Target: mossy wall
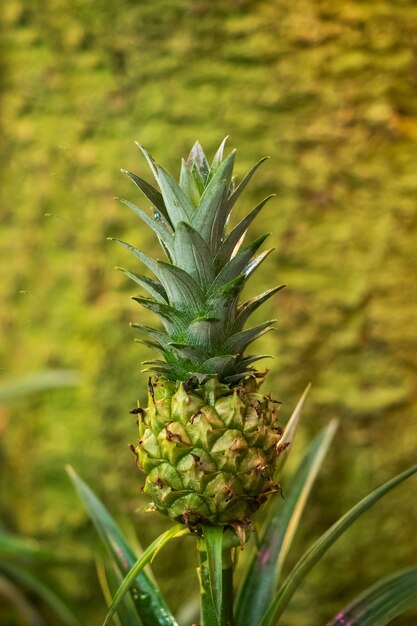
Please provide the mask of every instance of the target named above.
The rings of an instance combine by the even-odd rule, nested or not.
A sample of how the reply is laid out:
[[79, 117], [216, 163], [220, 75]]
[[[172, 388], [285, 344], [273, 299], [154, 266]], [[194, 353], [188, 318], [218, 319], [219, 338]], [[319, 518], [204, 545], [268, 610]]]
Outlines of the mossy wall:
[[[262, 318], [279, 317], [278, 330], [259, 342], [259, 350], [275, 354], [266, 388], [283, 401], [283, 422], [309, 380], [314, 385], [297, 449], [334, 416], [340, 419], [338, 438], [311, 502], [299, 540], [299, 550], [364, 493], [416, 460], [417, 247], [416, 172], [417, 126], [417, 7], [412, 0], [336, 3], [329, 0], [229, 1], [156, 0], [152, 1], [10, 0], [1, 7], [4, 36], [1, 51], [1, 281], [1, 377], [14, 377], [46, 368], [75, 368], [82, 375], [80, 388], [50, 392], [0, 409], [0, 513], [6, 528], [70, 547], [71, 553], [89, 560], [93, 536], [63, 469], [70, 462], [98, 491], [115, 514], [139, 529], [145, 543], [166, 522], [142, 513], [145, 502], [127, 443], [137, 436], [129, 410], [146, 395], [146, 376], [140, 373], [140, 362], [150, 354], [134, 343], [129, 321], [151, 321], [129, 298], [136, 292], [113, 265], [135, 266], [134, 259], [105, 238], [110, 235], [123, 238], [152, 254], [158, 245], [138, 220], [112, 198], [117, 194], [147, 206], [119, 171], [122, 166], [148, 178], [147, 167], [132, 141], [139, 140], [169, 169], [178, 172], [179, 160], [198, 138], [210, 156], [224, 135], [230, 135], [229, 146], [238, 148], [237, 176], [266, 153], [272, 157], [260, 171], [236, 212], [236, 220], [268, 193], [278, 193], [252, 230], [253, 235], [271, 231], [270, 244], [276, 247], [247, 294], [284, 282], [289, 286], [263, 308]], [[411, 481], [357, 525], [329, 555], [295, 600], [288, 626], [320, 626], [361, 588], [397, 567], [414, 564], [416, 550], [417, 486]], [[81, 568], [76, 576], [64, 575], [64, 581], [83, 614], [97, 624], [103, 608], [92, 569]], [[181, 603], [161, 565], [157, 569], [175, 607]], [[409, 615], [395, 622], [403, 626], [416, 623]], [[194, 576], [189, 566], [182, 575], [187, 582]]]

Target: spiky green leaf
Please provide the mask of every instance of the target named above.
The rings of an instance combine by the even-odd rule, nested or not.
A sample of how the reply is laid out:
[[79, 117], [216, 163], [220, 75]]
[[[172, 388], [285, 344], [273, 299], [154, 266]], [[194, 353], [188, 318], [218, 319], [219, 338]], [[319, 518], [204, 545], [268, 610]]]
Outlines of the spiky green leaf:
[[205, 361], [204, 362], [201, 367], [201, 372], [203, 373], [216, 374], [222, 377], [228, 369], [233, 366], [236, 360], [236, 355], [223, 355], [219, 356], [213, 357]]
[[151, 342], [156, 342], [157, 345], [161, 347], [159, 348], [164, 351], [169, 349], [169, 346], [171, 339], [167, 334], [157, 329], [142, 324], [136, 323], [131, 323], [131, 327], [139, 331], [151, 339]]
[[148, 267], [157, 278], [159, 278], [158, 266], [157, 262], [138, 250], [133, 246], [121, 240], [115, 238], [109, 237], [108, 240], [113, 241], [117, 243], [128, 250], [133, 254], [147, 267]]
[[175, 228], [180, 221], [190, 221], [194, 212], [194, 207], [187, 196], [175, 180], [165, 169], [158, 165], [155, 165], [159, 184], [165, 204], [170, 220]]
[[122, 173], [126, 174], [145, 195], [149, 199], [153, 206], [157, 208], [165, 218], [165, 219], [169, 221], [169, 217], [166, 209], [162, 195], [159, 190], [154, 187], [139, 177], [135, 174], [128, 171], [121, 169]]
[[231, 176], [233, 169], [235, 152], [232, 152], [222, 163], [205, 189], [199, 205], [195, 211], [191, 221], [192, 226], [200, 233], [202, 237], [208, 244], [212, 253], [215, 254], [219, 246], [228, 215], [227, 204], [227, 191], [230, 184]]
[[177, 227], [175, 237], [174, 259], [176, 264], [185, 271], [204, 289], [214, 280], [214, 267], [212, 257], [209, 249], [204, 240], [198, 232], [188, 224], [184, 222], [180, 222]]
[[273, 295], [285, 287], [285, 285], [281, 285], [274, 288], [270, 289], [240, 305], [233, 329], [236, 331], [242, 329], [249, 318], [255, 310], [265, 302]]
[[266, 234], [259, 237], [236, 255], [225, 265], [216, 277], [210, 288], [210, 292], [213, 293], [218, 290], [221, 286], [237, 277], [240, 273], [244, 271], [248, 263], [255, 253], [260, 247], [269, 235]]
[[153, 298], [159, 302], [167, 304], [167, 295], [161, 283], [157, 281], [151, 279], [142, 275], [135, 274], [121, 267], [114, 268], [121, 271], [134, 282], [145, 289]]
[[226, 136], [222, 141], [213, 159], [210, 170], [210, 174], [214, 173], [218, 167], [219, 167], [223, 160], [224, 148], [228, 138], [228, 136]]
[[191, 150], [187, 160], [187, 165], [194, 175], [196, 179], [197, 184], [201, 184], [200, 185], [203, 190], [210, 172], [210, 168], [207, 159], [203, 150], [200, 143], [197, 140]]
[[174, 243], [174, 233], [165, 218], [155, 219], [152, 218], [128, 200], [119, 198], [120, 202], [129, 208], [145, 223], [154, 231], [172, 255]]
[[133, 297], [133, 299], [147, 309], [150, 310], [160, 317], [164, 323], [166, 329], [169, 334], [177, 332], [186, 327], [188, 321], [186, 316], [175, 308], [163, 303], [143, 297]]
[[225, 351], [235, 354], [242, 354], [248, 345], [270, 330], [272, 326], [276, 323], [276, 320], [269, 320], [255, 327], [236, 333], [229, 337], [225, 343]]
[[262, 201], [229, 233], [222, 243], [215, 257], [215, 266], [219, 269], [223, 267], [231, 257], [234, 250], [241, 239], [242, 239], [250, 225], [254, 220], [265, 205], [271, 198], [275, 197], [275, 194], [269, 196]]
[[271, 157], [266, 156], [259, 160], [249, 171], [244, 177], [240, 183], [237, 187], [233, 192], [229, 198], [229, 211], [233, 207], [239, 197], [250, 181], [252, 177], [257, 170], [264, 162]]
[[182, 160], [180, 176], [180, 186], [194, 207], [197, 207], [200, 201], [201, 195], [200, 191], [195, 179], [184, 160]]
[[237, 360], [237, 364], [234, 368], [237, 374], [239, 374], [244, 371], [248, 369], [251, 365], [257, 361], [264, 359], [270, 358], [274, 358], [273, 355], [262, 354], [260, 355], [253, 355]]
[[274, 249], [272, 248], [265, 251], [259, 255], [254, 259], [248, 263], [248, 265], [244, 268], [243, 272], [246, 278], [247, 279], [248, 279]]
[[[200, 349], [211, 352], [223, 344], [223, 324], [221, 319], [213, 317], [202, 317], [194, 320], [189, 326], [187, 334], [188, 342]], [[232, 350], [228, 350], [229, 354], [233, 352]]]
[[181, 268], [161, 261], [156, 262], [159, 277], [167, 293], [170, 303], [179, 309], [188, 313], [197, 312], [204, 308], [205, 295], [195, 280]]
[[116, 593], [110, 606], [105, 620], [102, 626], [108, 626], [111, 620], [124, 596], [136, 582], [138, 576], [143, 575], [143, 570], [146, 565], [151, 562], [163, 547], [171, 540], [175, 538], [189, 533], [190, 531], [182, 525], [176, 525], [162, 534], [153, 542], [152, 542], [130, 569]]
[[200, 349], [195, 346], [184, 344], [174, 343], [168, 344], [173, 353], [179, 357], [180, 359], [184, 359], [188, 361], [195, 362], [201, 362], [207, 359], [207, 355]]

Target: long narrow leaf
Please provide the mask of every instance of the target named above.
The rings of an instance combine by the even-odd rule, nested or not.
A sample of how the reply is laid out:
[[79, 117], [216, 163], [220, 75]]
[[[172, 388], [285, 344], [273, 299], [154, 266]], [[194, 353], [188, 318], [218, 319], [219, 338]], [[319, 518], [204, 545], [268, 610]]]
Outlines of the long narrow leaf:
[[163, 303], [167, 304], [167, 295], [161, 283], [144, 276], [135, 274], [125, 269], [120, 267], [114, 268], [121, 271], [128, 277], [137, 284], [143, 288], [156, 300]]
[[[91, 490], [72, 468], [68, 466], [67, 470], [100, 537], [102, 542], [118, 566], [122, 574], [126, 574], [135, 563], [136, 557], [123, 534], [106, 509]], [[148, 626], [178, 626], [157, 586], [145, 573], [141, 572], [136, 578], [135, 585], [139, 592], [134, 598], [136, 608], [143, 622]]]
[[55, 388], [78, 386], [80, 379], [79, 372], [71, 370], [48, 370], [32, 374], [14, 379], [15, 378], [4, 380], [0, 385], [0, 404], [20, 398], [29, 394]]
[[210, 174], [216, 170], [222, 162], [223, 158], [224, 149], [228, 136], [226, 136], [222, 141], [214, 157], [211, 165]]
[[266, 156], [259, 160], [249, 171], [244, 177], [240, 183], [234, 191], [229, 198], [229, 209], [230, 211], [243, 191], [260, 165], [271, 157]]
[[102, 626], [108, 626], [120, 603], [131, 586], [136, 584], [136, 580], [139, 574], [141, 574], [143, 569], [170, 540], [176, 537], [182, 536], [191, 532], [182, 525], [176, 525], [158, 537], [143, 553], [130, 570], [117, 591], [110, 606], [105, 620]]
[[195, 177], [197, 183], [202, 192], [210, 172], [210, 168], [207, 159], [200, 143], [196, 141], [193, 146], [189, 155], [187, 159], [187, 165], [190, 169], [192, 173]]
[[392, 489], [417, 472], [417, 464], [382, 485], [358, 503], [343, 516], [310, 547], [297, 563], [279, 590], [275, 598], [264, 615], [260, 626], [275, 626], [290, 600], [304, 578], [313, 567], [322, 557], [333, 544], [358, 518]]
[[19, 586], [13, 583], [7, 576], [3, 576], [0, 570], [0, 597], [7, 602], [14, 606], [17, 612], [24, 618], [25, 622], [29, 626], [47, 626], [44, 620], [38, 611], [25, 596]]
[[274, 247], [265, 251], [259, 255], [254, 259], [248, 263], [248, 265], [244, 268], [243, 273], [247, 279], [248, 279], [261, 264], [267, 257], [270, 253], [274, 251]]
[[[104, 554], [97, 561], [97, 573], [103, 595], [106, 601], [108, 606], [111, 604], [112, 598], [121, 583], [123, 578], [117, 566]], [[144, 626], [136, 610], [134, 602], [130, 594], [126, 594], [122, 602], [119, 606], [117, 614], [117, 621], [120, 626]]]
[[239, 311], [237, 316], [234, 322], [233, 329], [236, 331], [242, 329], [249, 318], [258, 307], [260, 306], [276, 293], [281, 290], [285, 287], [285, 285], [281, 285], [268, 290], [257, 296], [252, 298], [239, 307]]
[[229, 233], [222, 243], [216, 255], [215, 260], [216, 267], [220, 269], [224, 266], [231, 257], [234, 250], [239, 241], [243, 238], [247, 230], [260, 211], [271, 198], [276, 196], [273, 194], [264, 199]]
[[160, 317], [163, 321], [167, 323], [170, 330], [174, 332], [176, 328], [181, 328], [187, 321], [186, 315], [180, 311], [164, 303], [161, 303], [151, 299], [142, 297], [135, 297], [131, 298]]
[[276, 476], [280, 476], [284, 468], [289, 452], [292, 448], [293, 444], [300, 420], [303, 409], [309, 392], [311, 388], [311, 384], [308, 384], [296, 406], [286, 426], [282, 437], [279, 443], [282, 452], [277, 461], [275, 473]]
[[160, 219], [154, 219], [148, 215], [133, 203], [123, 198], [119, 198], [120, 202], [129, 208], [146, 224], [154, 231], [168, 250], [172, 256], [173, 251], [174, 241], [173, 232], [170, 226], [162, 216]]
[[165, 169], [160, 166], [156, 165], [158, 180], [169, 218], [174, 227], [181, 221], [185, 221], [189, 222], [194, 211], [194, 206], [176, 181]]
[[[138, 330], [145, 335], [150, 338], [152, 343], [148, 346], [152, 349], [159, 349], [163, 353], [169, 349], [170, 337], [165, 333], [157, 329], [150, 327], [137, 323], [131, 323], [131, 327]], [[159, 346], [159, 348], [156, 347]]]
[[340, 612], [327, 626], [384, 626], [404, 612], [417, 604], [417, 567], [413, 567], [394, 574], [379, 581], [365, 591], [356, 599]]
[[203, 193], [199, 206], [192, 217], [192, 226], [200, 233], [204, 240], [210, 242], [211, 252], [214, 254], [218, 247], [229, 214], [226, 196], [228, 187], [229, 187], [234, 163], [235, 152], [233, 151], [222, 163], [216, 171]]
[[215, 293], [223, 285], [237, 277], [244, 269], [252, 257], [269, 235], [268, 234], [264, 234], [248, 245], [245, 249], [229, 260], [216, 277], [210, 288], [211, 293]]
[[334, 420], [314, 439], [307, 453], [300, 464], [293, 480], [287, 491], [288, 495], [283, 501], [278, 498], [271, 499], [271, 503], [265, 523], [265, 531], [260, 543], [259, 548], [242, 583], [236, 610], [236, 618], [237, 626], [250, 626], [259, 623], [272, 598], [280, 576], [284, 562], [298, 526], [308, 497], [335, 432], [337, 424]]
[[48, 560], [56, 560], [56, 556], [50, 551], [43, 549], [34, 539], [23, 538], [5, 533], [0, 531], [0, 557], [4, 557], [8, 558], [17, 559], [21, 562], [36, 562]]
[[199, 203], [201, 195], [197, 184], [186, 163], [183, 158], [181, 166], [180, 179], [180, 186], [188, 198], [192, 203], [194, 207], [197, 207]]
[[273, 326], [276, 322], [275, 318], [274, 320], [269, 320], [257, 326], [241, 331], [230, 336], [225, 343], [225, 349], [228, 353], [233, 354], [242, 353], [248, 345], [270, 330], [272, 325]]
[[162, 195], [159, 190], [158, 190], [148, 183], [136, 175], [126, 170], [122, 169], [122, 173], [126, 174], [145, 195], [151, 202], [162, 214], [168, 221], [169, 219], [164, 202]]
[[158, 274], [168, 296], [170, 304], [181, 310], [189, 311], [190, 309], [196, 312], [203, 308], [205, 297], [203, 292], [196, 281], [184, 270], [174, 265], [160, 261], [157, 261]]
[[1, 561], [1, 570], [9, 575], [17, 583], [29, 591], [34, 593], [42, 599], [55, 613], [59, 618], [62, 623], [68, 626], [79, 626], [83, 623], [79, 619], [67, 605], [63, 599], [45, 582], [31, 573], [25, 568]]
[[177, 227], [175, 235], [174, 254], [173, 258], [175, 263], [193, 277], [196, 282], [204, 289], [211, 283], [214, 278], [214, 266], [210, 251], [200, 234], [189, 225], [184, 222], [180, 222]]
[[159, 278], [158, 266], [156, 261], [144, 254], [133, 246], [123, 241], [116, 238], [108, 237], [107, 240], [113, 241], [117, 243], [131, 252], [147, 267], [152, 271], [155, 276]]
[[213, 604], [219, 623], [221, 623], [222, 601], [223, 592], [222, 569], [222, 548], [223, 534], [224, 530], [222, 526], [203, 526], [203, 536], [207, 552], [207, 558], [210, 581], [210, 585]]

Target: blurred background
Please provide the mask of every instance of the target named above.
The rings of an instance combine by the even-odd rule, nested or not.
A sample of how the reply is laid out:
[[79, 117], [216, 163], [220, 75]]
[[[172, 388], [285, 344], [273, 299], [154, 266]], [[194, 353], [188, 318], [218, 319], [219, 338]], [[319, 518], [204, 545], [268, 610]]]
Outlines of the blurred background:
[[[261, 319], [279, 318], [278, 330], [258, 342], [259, 350], [275, 353], [264, 389], [282, 401], [283, 424], [309, 380], [314, 383], [293, 457], [298, 458], [310, 438], [334, 416], [341, 424], [298, 535], [293, 559], [343, 512], [373, 488], [416, 461], [417, 236], [417, 7], [413, 0], [333, 1], [327, 0], [141, 0], [10, 0], [2, 5], [3, 36], [0, 65], [1, 123], [1, 183], [0, 379], [4, 395], [0, 409], [0, 530], [34, 538], [68, 561], [50, 574], [87, 623], [99, 624], [105, 613], [94, 565], [95, 535], [63, 469], [69, 462], [97, 492], [130, 536], [136, 532], [144, 546], [168, 525], [162, 517], [142, 512], [147, 504], [128, 444], [136, 439], [135, 423], [128, 411], [146, 398], [146, 377], [139, 362], [150, 355], [135, 340], [129, 321], [152, 321], [130, 298], [137, 291], [113, 266], [135, 267], [135, 259], [105, 237], [118, 236], [152, 255], [159, 248], [152, 234], [113, 196], [123, 196], [145, 208], [149, 205], [119, 169], [127, 168], [150, 180], [148, 168], [133, 142], [137, 139], [166, 167], [178, 175], [180, 161], [198, 138], [211, 158], [224, 135], [230, 135], [229, 148], [238, 147], [236, 175], [240, 178], [259, 157], [270, 155], [241, 200], [233, 219], [238, 220], [268, 193], [278, 193], [252, 228], [252, 236], [271, 231], [270, 244], [276, 248], [247, 290], [249, 297], [274, 284], [287, 283], [287, 288], [262, 307]], [[363, 588], [397, 568], [416, 564], [417, 482], [412, 478], [356, 524], [307, 579], [292, 603], [286, 626], [321, 626]], [[174, 609], [179, 610], [178, 580], [190, 596], [196, 591], [193, 558], [179, 541], [154, 563], [158, 578]], [[61, 382], [24, 394], [6, 392], [34, 374], [47, 377], [57, 370], [70, 370]], [[0, 624], [17, 626], [25, 623], [0, 596]], [[415, 625], [417, 612], [396, 620], [398, 626]], [[39, 603], [49, 624], [57, 623]]]

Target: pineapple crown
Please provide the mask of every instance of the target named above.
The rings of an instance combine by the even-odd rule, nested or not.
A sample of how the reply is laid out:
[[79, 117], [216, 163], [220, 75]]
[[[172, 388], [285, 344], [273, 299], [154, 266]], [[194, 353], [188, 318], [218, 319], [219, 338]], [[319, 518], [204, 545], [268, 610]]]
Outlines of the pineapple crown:
[[250, 374], [255, 374], [253, 363], [269, 355], [245, 355], [246, 348], [256, 339], [271, 329], [276, 320], [270, 320], [252, 328], [244, 329], [248, 319], [255, 310], [283, 286], [274, 287], [239, 305], [239, 296], [248, 279], [272, 250], [254, 256], [268, 235], [263, 235], [242, 249], [242, 245], [248, 228], [272, 195], [264, 199], [238, 224], [228, 232], [227, 227], [232, 208], [257, 169], [268, 157], [263, 158], [255, 164], [237, 186], [232, 177], [235, 155], [235, 151], [223, 158], [226, 139], [221, 143], [210, 166], [199, 142], [195, 143], [187, 160], [182, 162], [179, 183], [139, 145], [159, 186], [159, 190], [135, 174], [122, 169], [153, 205], [152, 217], [127, 200], [121, 199], [136, 215], [156, 233], [167, 260], [154, 260], [124, 241], [112, 239], [134, 254], [153, 275], [153, 279], [119, 268], [133, 281], [147, 291], [149, 297], [138, 296], [133, 299], [158, 315], [162, 322], [165, 331], [138, 324], [131, 324], [146, 337], [142, 342], [161, 353], [165, 360], [145, 361], [146, 371], [152, 371], [174, 381], [196, 378], [200, 383], [212, 375], [227, 384], [234, 384]]

